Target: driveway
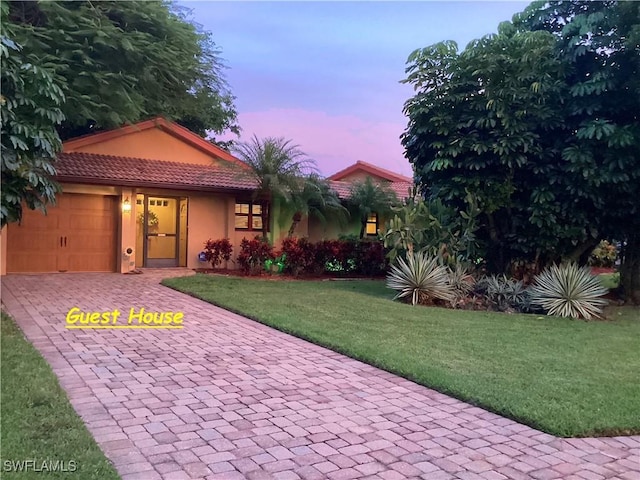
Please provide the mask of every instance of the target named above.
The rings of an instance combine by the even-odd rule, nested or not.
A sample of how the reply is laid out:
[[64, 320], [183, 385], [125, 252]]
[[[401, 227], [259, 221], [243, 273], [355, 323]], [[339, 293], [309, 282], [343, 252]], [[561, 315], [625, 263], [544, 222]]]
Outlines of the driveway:
[[[359, 478], [401, 479], [405, 478], [446, 479], [640, 479], [640, 437], [558, 439], [359, 362], [285, 334], [157, 284], [161, 277], [186, 271], [148, 271], [142, 275], [96, 274], [13, 275], [2, 279], [2, 302], [27, 336], [49, 362], [79, 415], [124, 479], [352, 479]], [[65, 316], [72, 307], [93, 311], [138, 309], [185, 312], [183, 330], [65, 330]]]

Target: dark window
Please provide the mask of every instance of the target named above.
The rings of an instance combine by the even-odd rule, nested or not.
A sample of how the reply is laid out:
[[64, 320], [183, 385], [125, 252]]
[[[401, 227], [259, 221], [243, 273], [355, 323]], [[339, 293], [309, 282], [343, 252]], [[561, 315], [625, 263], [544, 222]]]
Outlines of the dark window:
[[251, 202], [236, 202], [235, 207], [235, 229], [252, 230], [262, 231], [262, 205]]

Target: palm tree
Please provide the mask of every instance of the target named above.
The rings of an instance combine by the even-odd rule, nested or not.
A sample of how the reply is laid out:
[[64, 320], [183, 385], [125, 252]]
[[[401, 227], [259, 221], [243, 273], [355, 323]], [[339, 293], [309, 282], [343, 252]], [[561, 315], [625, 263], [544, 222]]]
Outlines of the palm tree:
[[316, 170], [315, 162], [309, 158], [300, 150], [299, 146], [284, 138], [268, 137], [260, 140], [255, 134], [249, 142], [241, 142], [233, 146], [233, 152], [246, 164], [250, 167], [251, 173], [258, 185], [255, 191], [253, 200], [261, 200], [262, 229], [263, 238], [267, 240], [269, 209], [275, 198], [281, 198], [288, 204], [301, 187], [301, 178]]
[[363, 181], [352, 184], [350, 195], [348, 201], [349, 208], [354, 216], [361, 221], [360, 239], [364, 238], [368, 217], [375, 212], [378, 216], [383, 216], [391, 211], [392, 205], [397, 202], [397, 198], [394, 192], [382, 184], [373, 181], [370, 176]]
[[327, 180], [314, 173], [312, 173], [303, 179], [302, 186], [293, 197], [291, 204], [293, 211], [292, 222], [287, 235], [289, 238], [293, 235], [298, 224], [304, 216], [313, 217], [318, 218], [322, 223], [326, 223], [327, 217], [330, 215], [339, 222], [344, 222], [348, 215], [348, 211], [342, 204], [335, 191], [332, 190]]

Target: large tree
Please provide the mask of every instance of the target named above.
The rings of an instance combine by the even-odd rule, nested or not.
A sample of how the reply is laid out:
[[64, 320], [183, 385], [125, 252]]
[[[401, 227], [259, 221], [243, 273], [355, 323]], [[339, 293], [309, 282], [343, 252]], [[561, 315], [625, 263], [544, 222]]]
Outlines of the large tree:
[[25, 52], [35, 55], [50, 65], [61, 80], [66, 99], [63, 109], [66, 119], [59, 131], [63, 139], [107, 128], [111, 128], [157, 116], [165, 116], [204, 136], [209, 132], [220, 134], [227, 130], [238, 131], [233, 100], [224, 79], [220, 51], [213, 41], [210, 33], [202, 31], [188, 19], [188, 12], [167, 1], [79, 1], [50, 2], [20, 1], [8, 2], [9, 20], [16, 33], [16, 41], [23, 45]]
[[[402, 140], [425, 194], [459, 205], [468, 190], [477, 196], [484, 220], [479, 234], [488, 244], [489, 267], [495, 270], [505, 269], [511, 259], [519, 258], [546, 262], [562, 258], [578, 258], [602, 237], [627, 238], [626, 266], [634, 257], [634, 232], [639, 231], [638, 192], [640, 181], [638, 112], [640, 95], [638, 84], [638, 5], [630, 2], [543, 2], [534, 4], [512, 22], [501, 24], [498, 33], [470, 43], [460, 54], [452, 41], [415, 51], [409, 59], [407, 82], [414, 84], [417, 94], [404, 105], [410, 121]], [[627, 274], [622, 277], [630, 292], [638, 289]]]
[[1, 227], [10, 222], [21, 221], [23, 205], [31, 209], [44, 208], [46, 203], [55, 201], [58, 186], [50, 179], [54, 171], [52, 160], [62, 144], [55, 128], [65, 119], [60, 109], [64, 96], [50, 68], [40, 62], [39, 58], [25, 51], [21, 44], [15, 41], [15, 33], [12, 27], [5, 22], [8, 8], [6, 3], [1, 3], [0, 10], [2, 21], [2, 30], [0, 34], [1, 82], [0, 107], [1, 131], [1, 170], [2, 180], [0, 218]]

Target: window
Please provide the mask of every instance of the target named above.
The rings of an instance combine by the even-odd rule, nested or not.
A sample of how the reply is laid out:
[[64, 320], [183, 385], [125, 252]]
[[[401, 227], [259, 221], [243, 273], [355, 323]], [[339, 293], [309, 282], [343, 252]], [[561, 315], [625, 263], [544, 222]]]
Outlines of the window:
[[254, 230], [262, 231], [262, 207], [260, 204], [256, 204], [252, 202], [236, 202], [235, 209], [235, 229]]
[[374, 212], [367, 216], [366, 230], [366, 234], [369, 235], [377, 235], [378, 229], [378, 217], [377, 213]]

